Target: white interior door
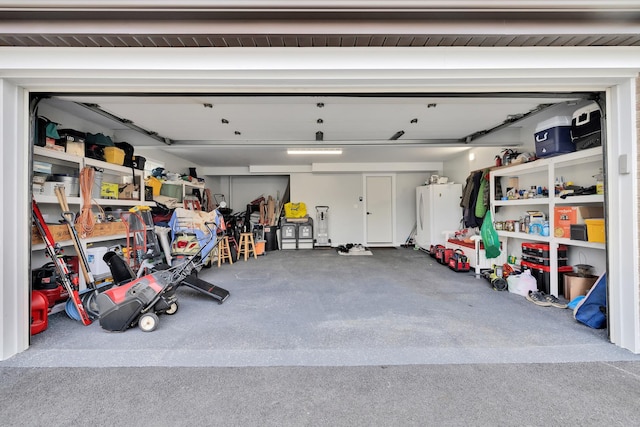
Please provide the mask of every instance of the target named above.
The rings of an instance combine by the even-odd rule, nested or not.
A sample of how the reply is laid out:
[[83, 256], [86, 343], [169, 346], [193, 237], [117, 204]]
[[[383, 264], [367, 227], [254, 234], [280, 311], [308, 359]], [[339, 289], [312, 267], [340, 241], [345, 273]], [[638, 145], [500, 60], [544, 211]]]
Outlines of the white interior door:
[[372, 245], [393, 244], [393, 178], [390, 174], [383, 176], [366, 176], [365, 182], [366, 190], [365, 206], [366, 230], [365, 240], [367, 245]]

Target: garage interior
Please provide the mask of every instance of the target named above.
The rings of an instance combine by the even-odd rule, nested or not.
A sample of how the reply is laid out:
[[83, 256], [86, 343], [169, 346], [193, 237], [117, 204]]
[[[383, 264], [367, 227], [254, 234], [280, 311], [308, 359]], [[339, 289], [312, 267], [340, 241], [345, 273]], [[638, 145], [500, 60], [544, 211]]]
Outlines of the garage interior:
[[[201, 278], [231, 291], [231, 299], [219, 306], [187, 289], [178, 292], [181, 309], [177, 316], [160, 318], [162, 327], [145, 340], [144, 357], [137, 362], [131, 358], [133, 344], [140, 339], [138, 329], [121, 334], [105, 334], [97, 324], [82, 328], [62, 312], [51, 316], [49, 331], [32, 337], [31, 350], [11, 359], [16, 366], [35, 366], [43, 362], [72, 366], [150, 365], [150, 359], [172, 366], [350, 365], [505, 362], [523, 361], [522, 348], [544, 348], [526, 354], [526, 361], [587, 361], [622, 355], [608, 344], [607, 329], [593, 330], [575, 322], [571, 311], [533, 305], [521, 296], [493, 291], [489, 282], [472, 274], [451, 272], [409, 241], [416, 218], [415, 186], [425, 185], [434, 173], [463, 184], [472, 167], [489, 169], [508, 147], [521, 153], [535, 152], [535, 127], [541, 122], [602, 100], [602, 93], [426, 94], [258, 95], [35, 94], [40, 101], [37, 113], [65, 127], [74, 126], [84, 132], [103, 132], [117, 141], [128, 141], [152, 163], [186, 175], [188, 167], [195, 167], [213, 193], [220, 193], [232, 209], [240, 211], [265, 188], [280, 188], [284, 176], [292, 201], [306, 202], [313, 219], [313, 205], [330, 206], [329, 232], [333, 249], [266, 251], [266, 256], [200, 271]], [[363, 175], [392, 174], [407, 188], [396, 189], [393, 239], [385, 242], [368, 241], [362, 202]], [[340, 188], [297, 188], [295, 179], [301, 174], [337, 177], [341, 182], [357, 179], [359, 199], [345, 207]], [[569, 259], [570, 266], [588, 260], [600, 273], [607, 269], [604, 251], [582, 248]], [[342, 148], [342, 155], [322, 157], [286, 155], [286, 148]], [[372, 250], [374, 257], [340, 257], [334, 248], [350, 243], [362, 243]], [[233, 181], [248, 179], [252, 193], [233, 192]], [[434, 243], [444, 243], [444, 237], [436, 237]], [[471, 163], [469, 153], [473, 151], [476, 163]], [[43, 261], [35, 254], [33, 264]], [[168, 350], [179, 347], [179, 354]]]

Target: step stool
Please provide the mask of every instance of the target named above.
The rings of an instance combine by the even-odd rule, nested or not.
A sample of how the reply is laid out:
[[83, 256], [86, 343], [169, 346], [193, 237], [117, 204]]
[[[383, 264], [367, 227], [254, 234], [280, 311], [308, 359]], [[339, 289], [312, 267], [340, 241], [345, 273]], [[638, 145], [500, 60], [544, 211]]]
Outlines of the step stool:
[[217, 263], [220, 268], [221, 263], [227, 261], [231, 264], [233, 264], [233, 260], [231, 254], [229, 242], [229, 238], [225, 235], [221, 240], [218, 247], [218, 258]]
[[237, 260], [239, 260], [241, 256], [244, 256], [244, 261], [247, 261], [248, 257], [252, 254], [257, 260], [257, 255], [255, 249], [255, 245], [253, 235], [250, 231], [245, 233], [241, 233], [239, 241], [238, 248]]

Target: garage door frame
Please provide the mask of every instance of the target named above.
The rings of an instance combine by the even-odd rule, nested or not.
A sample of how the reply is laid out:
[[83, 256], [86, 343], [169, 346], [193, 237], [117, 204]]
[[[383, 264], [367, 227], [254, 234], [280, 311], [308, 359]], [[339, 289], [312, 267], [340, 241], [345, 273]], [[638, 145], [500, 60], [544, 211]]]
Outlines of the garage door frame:
[[[638, 48], [583, 49], [579, 48], [501, 49], [385, 49], [270, 50], [266, 55], [253, 49], [229, 50], [208, 57], [201, 52], [173, 49], [170, 53], [176, 61], [166, 61], [167, 52], [162, 49], [77, 49], [17, 48], [0, 50], [0, 77], [2, 81], [2, 154], [6, 177], [17, 182], [18, 192], [2, 192], [6, 206], [2, 214], [3, 238], [7, 241], [15, 236], [15, 252], [3, 252], [2, 321], [0, 328], [0, 358], [4, 359], [28, 347], [28, 325], [29, 241], [30, 219], [29, 206], [30, 148], [26, 132], [28, 119], [26, 91], [108, 91], [146, 87], [146, 91], [189, 90], [199, 91], [240, 90], [255, 91], [257, 86], [269, 91], [294, 89], [331, 91], [351, 87], [353, 91], [472, 91], [548, 91], [561, 90], [606, 91], [609, 115], [607, 165], [607, 209], [611, 214], [608, 231], [609, 241], [616, 242], [609, 251], [610, 293], [610, 306], [616, 308], [610, 318], [611, 342], [640, 354], [640, 320], [638, 251], [636, 81], [640, 67]], [[628, 173], [621, 173], [621, 161]]]

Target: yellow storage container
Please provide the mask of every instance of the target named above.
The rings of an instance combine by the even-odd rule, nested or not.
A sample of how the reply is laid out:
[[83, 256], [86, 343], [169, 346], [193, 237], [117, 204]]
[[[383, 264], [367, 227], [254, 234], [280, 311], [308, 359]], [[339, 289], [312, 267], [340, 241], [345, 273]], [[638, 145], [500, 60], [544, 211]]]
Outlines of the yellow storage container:
[[160, 194], [161, 189], [162, 185], [162, 181], [155, 177], [150, 177], [146, 179], [145, 184], [146, 185], [152, 188], [152, 192], [153, 196], [159, 196]]
[[119, 165], [123, 165], [125, 156], [125, 152], [121, 149], [116, 147], [104, 147], [104, 153], [106, 162], [107, 162]]
[[606, 242], [605, 235], [605, 226], [604, 219], [600, 218], [594, 218], [590, 219], [584, 219], [587, 226], [587, 236], [589, 242], [604, 243]]

